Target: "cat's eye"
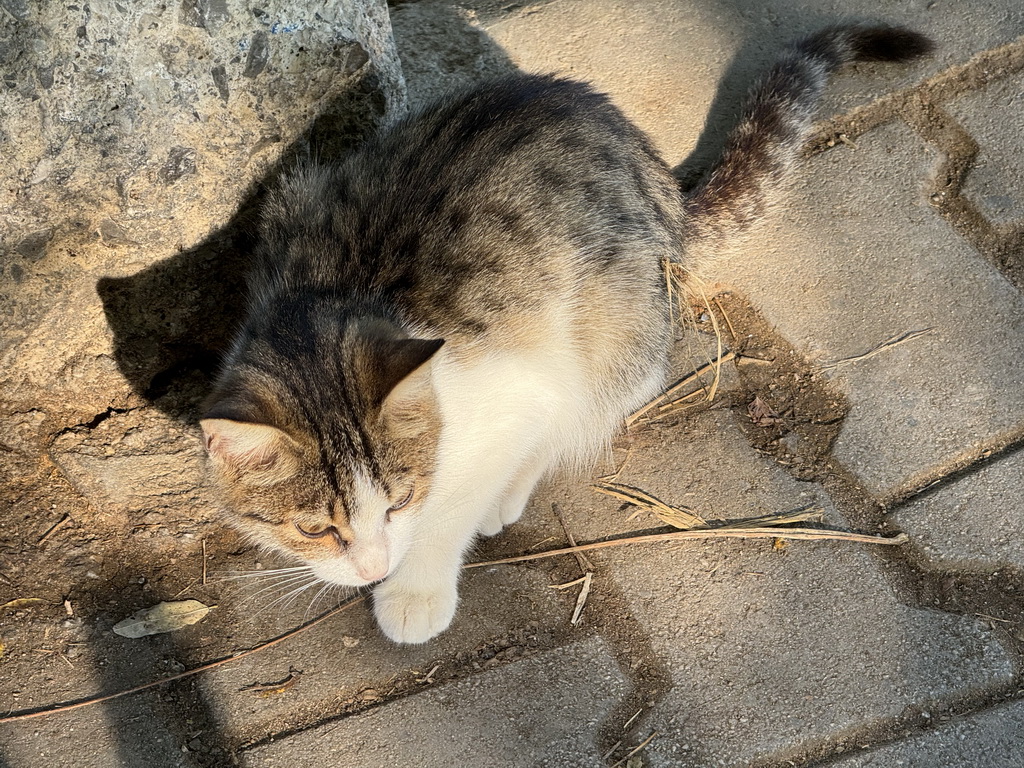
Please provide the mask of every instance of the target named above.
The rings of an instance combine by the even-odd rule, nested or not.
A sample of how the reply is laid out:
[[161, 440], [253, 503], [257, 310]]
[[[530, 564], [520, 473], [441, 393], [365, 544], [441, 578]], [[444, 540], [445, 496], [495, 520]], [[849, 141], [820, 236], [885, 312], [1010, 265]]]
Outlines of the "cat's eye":
[[302, 536], [313, 539], [317, 539], [329, 535], [335, 530], [333, 526], [328, 526], [322, 530], [313, 532], [305, 530], [297, 522], [293, 525]]
[[413, 497], [415, 488], [411, 488], [405, 498], [396, 504], [392, 505], [388, 510], [388, 513], [400, 510], [409, 504]]

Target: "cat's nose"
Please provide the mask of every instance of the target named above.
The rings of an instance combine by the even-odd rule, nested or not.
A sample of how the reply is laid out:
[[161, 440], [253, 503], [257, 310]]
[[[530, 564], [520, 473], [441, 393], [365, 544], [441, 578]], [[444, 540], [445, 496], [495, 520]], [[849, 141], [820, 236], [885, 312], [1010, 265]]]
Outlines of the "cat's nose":
[[377, 564], [356, 564], [355, 569], [359, 577], [369, 582], [377, 581], [383, 579], [388, 573], [387, 563], [379, 563]]
[[381, 580], [387, 576], [389, 568], [388, 556], [386, 551], [382, 548], [351, 553], [353, 567], [359, 577], [369, 582]]

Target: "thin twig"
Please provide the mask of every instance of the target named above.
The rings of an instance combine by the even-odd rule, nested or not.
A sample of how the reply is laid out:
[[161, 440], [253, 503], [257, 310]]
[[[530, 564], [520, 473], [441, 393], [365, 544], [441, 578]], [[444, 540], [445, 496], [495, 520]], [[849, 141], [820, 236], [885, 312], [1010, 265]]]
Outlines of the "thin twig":
[[276, 645], [313, 627], [363, 601], [365, 597], [359, 596], [349, 600], [330, 610], [320, 616], [285, 633], [251, 648], [166, 678], [164, 678], [110, 694], [103, 695], [70, 703], [58, 705], [36, 711], [13, 714], [0, 718], [0, 723], [14, 722], [77, 709], [129, 695], [195, 675], [240, 659]]
[[37, 542], [37, 546], [41, 546], [65, 525], [71, 520], [70, 515], [65, 514], [62, 519], [48, 529]]
[[716, 528], [681, 530], [652, 534], [642, 534], [583, 544], [572, 547], [468, 564], [463, 567], [467, 569], [529, 561], [630, 544], [671, 541], [704, 538], [783, 538], [801, 540], [834, 540], [883, 545], [899, 545], [907, 542], [910, 538], [903, 533], [888, 537], [859, 534], [850, 532], [826, 529], [758, 527], [741, 529], [722, 527]]
[[600, 493], [622, 500], [653, 512], [665, 523], [681, 529], [688, 529], [700, 526], [706, 526], [706, 520], [688, 509], [669, 505], [643, 490], [623, 484], [610, 482], [602, 480], [592, 485], [592, 488]]
[[204, 587], [207, 583], [207, 551], [205, 537], [202, 541], [202, 584]]
[[643, 711], [642, 706], [633, 716], [629, 718], [623, 726], [622, 729], [623, 732], [627, 731], [632, 724], [640, 715]]
[[[567, 540], [570, 546], [576, 546], [576, 542], [567, 524], [560, 508], [554, 501], [551, 506], [554, 513], [558, 519], [565, 534]], [[576, 553], [576, 559], [582, 573], [585, 575], [596, 570], [592, 562], [587, 559], [582, 553]]]
[[720, 302], [718, 296], [713, 297], [713, 301], [718, 308], [729, 329], [734, 345], [738, 340], [738, 336], [724, 308]]
[[584, 576], [582, 588], [578, 596], [572, 617], [570, 622], [571, 626], [577, 626], [580, 620], [582, 612], [584, 608], [591, 589], [593, 573], [588, 571]]
[[603, 755], [602, 760], [605, 761], [615, 752], [622, 743], [622, 740], [619, 740]]
[[621, 759], [614, 764], [611, 768], [615, 768], [627, 762], [632, 757], [648, 745], [659, 734], [655, 731], [646, 739]]
[[908, 332], [891, 337], [880, 344], [864, 353], [825, 364], [821, 366], [821, 370], [831, 370], [844, 365], [860, 361], [874, 356], [888, 349], [913, 340], [930, 333], [935, 329], [932, 327]]
[[672, 401], [677, 393], [710, 371], [718, 369], [721, 365], [734, 359], [736, 355], [731, 351], [721, 354], [717, 359], [698, 368], [675, 383], [661, 394], [626, 418], [626, 427], [631, 426], [651, 410]]

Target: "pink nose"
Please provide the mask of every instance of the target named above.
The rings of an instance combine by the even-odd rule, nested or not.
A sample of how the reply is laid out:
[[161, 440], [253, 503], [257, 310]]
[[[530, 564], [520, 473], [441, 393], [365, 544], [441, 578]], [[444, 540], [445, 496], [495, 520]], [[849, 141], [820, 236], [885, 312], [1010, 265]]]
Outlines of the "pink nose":
[[359, 563], [355, 564], [355, 569], [358, 576], [363, 579], [369, 582], [377, 581], [382, 579], [387, 575], [388, 571], [387, 562], [379, 561], [375, 563]]

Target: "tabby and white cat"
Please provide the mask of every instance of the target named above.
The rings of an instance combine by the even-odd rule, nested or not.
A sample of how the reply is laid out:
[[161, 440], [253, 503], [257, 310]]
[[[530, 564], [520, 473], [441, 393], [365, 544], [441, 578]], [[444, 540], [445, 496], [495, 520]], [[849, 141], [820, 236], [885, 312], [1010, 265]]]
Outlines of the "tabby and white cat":
[[456, 610], [460, 565], [475, 536], [495, 534], [520, 517], [538, 481], [559, 467], [587, 467], [606, 447], [628, 414], [658, 393], [665, 379], [671, 332], [662, 260], [669, 259], [690, 270], [762, 217], [797, 157], [828, 74], [850, 60], [908, 60], [930, 50], [927, 38], [896, 27], [854, 25], [830, 28], [794, 45], [757, 85], [719, 163], [691, 195], [685, 195], [650, 143], [605, 97], [582, 83], [546, 76], [514, 75], [450, 98], [378, 135], [338, 164], [311, 164], [293, 171], [271, 195], [263, 213], [261, 244], [254, 256], [248, 317], [234, 344], [201, 423], [215, 476], [232, 523], [257, 543], [302, 559], [322, 581], [356, 587], [373, 584], [374, 613], [383, 632], [397, 642], [423, 643], [448, 627]]

